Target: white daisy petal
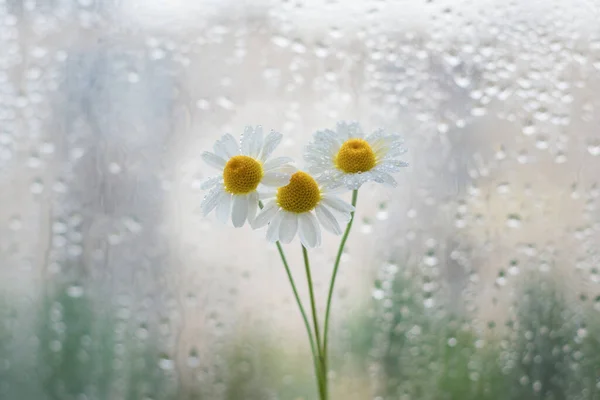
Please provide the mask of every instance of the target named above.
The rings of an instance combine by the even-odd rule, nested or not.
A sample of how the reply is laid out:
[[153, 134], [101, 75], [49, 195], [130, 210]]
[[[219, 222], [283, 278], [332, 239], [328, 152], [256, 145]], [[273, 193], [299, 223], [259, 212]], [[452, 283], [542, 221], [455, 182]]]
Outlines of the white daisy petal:
[[225, 147], [221, 142], [220, 138], [219, 140], [218, 140], [214, 143], [213, 148], [214, 153], [225, 160], [229, 158]]
[[263, 147], [261, 152], [260, 159], [264, 162], [281, 142], [282, 136], [279, 132], [271, 131], [265, 139]]
[[284, 211], [280, 212], [284, 214], [279, 227], [279, 239], [282, 243], [287, 244], [291, 242], [296, 234], [298, 226], [298, 214], [293, 213]]
[[248, 195], [248, 212], [247, 219], [251, 226], [257, 214], [259, 197], [258, 192], [254, 191], [249, 194]]
[[372, 148], [376, 152], [383, 150], [387, 151], [393, 148], [402, 147], [403, 141], [398, 135], [385, 135], [370, 141], [369, 142]]
[[336, 219], [341, 226], [342, 229], [346, 227], [347, 223], [352, 219], [352, 214], [348, 213], [340, 213], [340, 212], [336, 210], [330, 209], [330, 211], [335, 215]]
[[[344, 185], [344, 178], [350, 174], [345, 174], [342, 172], [337, 170], [335, 171], [327, 171], [319, 175], [317, 181], [318, 179], [319, 184], [323, 186], [324, 191], [328, 193], [339, 187]], [[340, 189], [336, 192], [342, 192], [347, 191], [347, 189]]]
[[282, 220], [284, 214], [277, 208], [277, 213], [273, 217], [270, 222], [267, 232], [266, 237], [269, 242], [273, 243], [279, 241], [279, 227]]
[[[347, 189], [356, 190], [368, 181], [375, 181], [381, 183], [392, 184], [393, 180], [389, 176], [381, 175], [399, 171], [399, 169], [407, 166], [408, 164], [396, 158], [406, 151], [404, 147], [402, 138], [396, 134], [390, 134], [381, 129], [365, 137], [362, 129], [358, 123], [340, 121], [336, 126], [336, 132], [324, 131], [316, 132], [311, 143], [307, 145], [304, 155], [308, 171], [324, 181], [331, 188], [344, 185]], [[375, 155], [375, 166], [368, 171], [361, 173], [345, 172], [339, 169], [335, 161], [341, 146], [351, 138], [360, 138], [366, 141], [368, 145]]]
[[221, 170], [225, 167], [226, 163], [226, 160], [213, 153], [206, 151], [202, 153], [201, 158], [208, 164], [213, 167]]
[[316, 132], [314, 136], [315, 136], [315, 142], [326, 143], [331, 147], [340, 147], [342, 143], [339, 136], [336, 132], [329, 129], [324, 129], [326, 130], [321, 130]]
[[212, 188], [216, 185], [222, 180], [222, 176], [218, 176], [216, 177], [212, 177], [207, 179], [201, 183], [200, 188], [200, 189], [204, 190], [208, 190]]
[[246, 220], [248, 213], [248, 196], [244, 194], [242, 195], [233, 195], [232, 220], [233, 226], [237, 228], [243, 226]]
[[268, 186], [273, 186], [278, 187], [287, 185], [290, 182], [291, 174], [284, 173], [278, 172], [274, 172], [267, 172], [264, 174], [261, 184]]
[[391, 159], [399, 157], [407, 153], [408, 149], [403, 147], [393, 149], [389, 149], [386, 153], [384, 157], [384, 159]]
[[398, 140], [388, 144], [388, 152], [399, 155], [406, 153], [407, 151], [406, 147], [404, 147], [404, 141], [402, 140]]
[[386, 160], [384, 161], [383, 161], [372, 170], [375, 171], [380, 171], [388, 173], [399, 172], [402, 168], [410, 166], [409, 165], [409, 164], [405, 162], [398, 160]]
[[397, 160], [389, 160], [391, 161], [386, 161], [387, 164], [390, 164], [398, 167], [401, 168], [409, 167], [411, 165], [408, 163], [403, 161]]
[[348, 190], [343, 184], [343, 182], [337, 182], [333, 181], [329, 182], [330, 181], [325, 181], [325, 182], [321, 187], [321, 192], [322, 194], [331, 195], [338, 195], [343, 194], [348, 192]]
[[314, 135], [314, 142], [309, 144], [306, 148], [305, 156], [312, 155], [328, 158], [337, 153], [343, 142], [347, 140], [347, 136], [338, 134], [330, 130], [326, 130], [324, 131], [317, 131]]
[[[250, 144], [250, 156], [257, 159], [260, 155], [263, 145], [263, 128], [259, 125], [254, 129], [254, 133], [252, 137], [252, 140]], [[266, 156], [263, 160], [261, 161], [266, 161]]]
[[[281, 173], [288, 174], [292, 174], [298, 171], [298, 168], [290, 164], [286, 164], [276, 169], [276, 171]], [[272, 170], [268, 172], [273, 172], [273, 170]]]
[[357, 138], [362, 138], [364, 135], [360, 126], [357, 122], [351, 122], [341, 121], [337, 123], [336, 130], [338, 134], [343, 135], [346, 139]]
[[275, 215], [279, 211], [279, 207], [276, 201], [271, 201], [266, 204], [261, 211], [251, 223], [252, 229], [257, 229], [262, 227], [266, 225]]
[[224, 150], [227, 155], [227, 158], [230, 158], [236, 155], [239, 155], [240, 153], [239, 145], [236, 139], [230, 134], [226, 134], [221, 138], [220, 142]]
[[372, 133], [365, 136], [365, 138], [364, 138], [367, 142], [372, 143], [374, 142], [385, 135], [385, 131], [383, 129], [379, 128]]
[[392, 187], [396, 187], [397, 183], [393, 177], [387, 173], [382, 171], [370, 171], [371, 175], [373, 176], [373, 180], [376, 182], [385, 184]]
[[353, 190], [359, 189], [362, 184], [366, 183], [371, 177], [370, 172], [359, 174], [346, 174], [341, 178], [344, 184], [348, 189]]
[[276, 169], [285, 165], [293, 162], [293, 159], [289, 157], [279, 157], [271, 159], [265, 162], [263, 166], [264, 171], [267, 172]]
[[324, 195], [321, 200], [323, 204], [333, 209], [342, 213], [349, 213], [354, 211], [354, 207], [342, 200], [337, 197], [329, 195]]
[[217, 205], [216, 212], [217, 219], [223, 223], [227, 223], [230, 215], [231, 209], [232, 196], [230, 193], [223, 191], [219, 199], [219, 204]]
[[[200, 184], [200, 189], [210, 191], [201, 204], [202, 209], [206, 214], [216, 208], [216, 214], [218, 219], [226, 223], [230, 218], [236, 228], [244, 225], [247, 220], [251, 224], [257, 216], [259, 199], [270, 199], [276, 197], [276, 192], [272, 189], [288, 184], [292, 174], [296, 172], [296, 168], [290, 164], [293, 160], [285, 156], [269, 160], [268, 158], [281, 141], [282, 135], [276, 132], [271, 132], [263, 143], [263, 128], [259, 126], [254, 127], [246, 126], [239, 142], [230, 134], [225, 134], [214, 143], [214, 152], [205, 152], [201, 155], [202, 159], [210, 165], [221, 170], [219, 176], [213, 177]], [[235, 168], [233, 164], [228, 167], [228, 163], [231, 158], [242, 154], [252, 159], [240, 159], [239, 162], [249, 164], [259, 164], [264, 174], [259, 175], [249, 169], [247, 173], [241, 171], [241, 176], [227, 175], [236, 181], [231, 182], [233, 193], [227, 192], [224, 187], [224, 177], [228, 168]], [[258, 190], [243, 194], [237, 193], [236, 182], [240, 182], [247, 178], [257, 185]], [[219, 193], [212, 191], [220, 188]], [[255, 172], [257, 165], [253, 165]], [[263, 224], [269, 223], [268, 219]]]
[[327, 172], [327, 168], [318, 165], [312, 164], [313, 165], [307, 165], [309, 166], [305, 169], [314, 176], [318, 176], [323, 174]]
[[[322, 239], [321, 230], [317, 222], [316, 228], [317, 238], [317, 242], [316, 247], [317, 247], [321, 246], [322, 242]], [[313, 217], [316, 221], [316, 217], [313, 216]]]
[[251, 150], [251, 143], [253, 139], [254, 133], [254, 129], [250, 126], [246, 126], [240, 140], [240, 144], [241, 154], [244, 155], [250, 155]]
[[220, 197], [224, 191], [221, 187], [217, 187], [210, 191], [204, 198], [201, 204], [201, 209], [204, 216], [208, 215], [214, 208], [216, 208], [219, 203]]
[[277, 193], [277, 191], [270, 190], [266, 190], [260, 189], [262, 190], [258, 191], [259, 200], [266, 200], [271, 199], [276, 197]]
[[330, 173], [335, 171], [339, 171], [335, 165], [334, 157], [336, 156], [334, 152], [332, 156], [322, 156], [314, 154], [306, 155], [304, 156], [304, 160], [306, 161], [309, 171], [315, 171], [315, 173]]
[[328, 209], [323, 206], [319, 204], [315, 209], [316, 215], [319, 221], [324, 228], [329, 231], [337, 235], [341, 234], [342, 231], [340, 226], [335, 217]]
[[311, 248], [318, 246], [319, 242], [320, 231], [318, 231], [318, 223], [316, 219], [312, 213], [308, 212], [309, 213], [303, 213], [298, 215], [299, 227], [298, 231], [301, 242], [304, 246], [304, 247]]
[[347, 126], [349, 136], [352, 138], [363, 138], [364, 134], [361, 127], [359, 126], [361, 125], [356, 122], [349, 122]]

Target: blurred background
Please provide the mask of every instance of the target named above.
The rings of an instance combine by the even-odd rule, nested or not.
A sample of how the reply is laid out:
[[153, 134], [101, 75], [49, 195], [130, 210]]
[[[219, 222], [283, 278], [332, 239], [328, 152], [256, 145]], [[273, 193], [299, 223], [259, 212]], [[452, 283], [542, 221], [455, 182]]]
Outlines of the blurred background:
[[[360, 192], [356, 223], [344, 255], [333, 303], [331, 399], [363, 400], [460, 399], [600, 399], [600, 25], [600, 1], [591, 0], [0, 0], [0, 400], [165, 400], [316, 399], [316, 389], [305, 331], [275, 248], [248, 227], [234, 230], [200, 214], [201, 182], [211, 174], [198, 155], [224, 133], [241, 134], [244, 125], [262, 125], [286, 135], [276, 154], [294, 156], [302, 167], [301, 153], [316, 129], [333, 128], [338, 120], [358, 120], [367, 132], [381, 127], [405, 136], [410, 166], [397, 175], [399, 187], [391, 189], [368, 184]], [[321, 318], [338, 238], [326, 236], [322, 248], [311, 252]], [[307, 295], [298, 241], [284, 247], [305, 300]]]

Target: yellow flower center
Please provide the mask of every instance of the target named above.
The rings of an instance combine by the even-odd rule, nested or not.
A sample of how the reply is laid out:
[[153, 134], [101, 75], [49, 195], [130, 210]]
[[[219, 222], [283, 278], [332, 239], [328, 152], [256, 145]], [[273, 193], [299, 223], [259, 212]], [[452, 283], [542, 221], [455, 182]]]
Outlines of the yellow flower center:
[[336, 167], [346, 173], [357, 173], [369, 171], [376, 165], [376, 156], [368, 142], [362, 139], [354, 138], [346, 141], [340, 148], [334, 160]]
[[302, 213], [310, 211], [317, 206], [321, 199], [321, 193], [318, 184], [311, 176], [306, 173], [300, 171], [293, 174], [288, 185], [278, 188], [277, 195], [277, 201], [279, 206], [286, 211], [297, 213]]
[[223, 173], [225, 190], [233, 194], [245, 194], [254, 191], [261, 181], [264, 174], [262, 164], [250, 156], [239, 155], [231, 158], [229, 160], [226, 164]]

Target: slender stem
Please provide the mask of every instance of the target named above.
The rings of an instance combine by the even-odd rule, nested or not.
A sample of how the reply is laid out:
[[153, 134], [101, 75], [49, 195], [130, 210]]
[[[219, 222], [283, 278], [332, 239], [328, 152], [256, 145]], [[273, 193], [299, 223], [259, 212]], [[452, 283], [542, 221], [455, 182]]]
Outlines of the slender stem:
[[[294, 295], [296, 301], [304, 322], [304, 323], [309, 339], [313, 361], [315, 365], [315, 371], [318, 381], [318, 388], [322, 399], [325, 399], [323, 392], [324, 388], [322, 378], [320, 355], [321, 354], [316, 352], [314, 339], [307, 315], [301, 301], [290, 269], [282, 247], [280, 243], [276, 241], [276, 246], [283, 264]], [[261, 210], [264, 207], [261, 201], [259, 201], [259, 206]]]
[[310, 266], [307, 249], [302, 245], [302, 249], [308, 285], [311, 303], [313, 322], [315, 333], [318, 356], [320, 365], [322, 385], [324, 394], [323, 399], [327, 400], [327, 372], [325, 366], [322, 350], [320, 338], [320, 333], [314, 293], [312, 277], [311, 276]]
[[[328, 356], [328, 333], [330, 314], [333, 292], [340, 262], [342, 254], [354, 220], [355, 211], [352, 211], [350, 220], [342, 237], [336, 258], [334, 266], [328, 294], [324, 326], [323, 351], [322, 350], [323, 362], [323, 367], [327, 372]], [[352, 194], [352, 206], [355, 207], [357, 203], [358, 189], [355, 189]], [[326, 386], [327, 382], [325, 382]]]
[[315, 349], [315, 344], [309, 321], [304, 308], [302, 304], [295, 284], [281, 244], [276, 241], [276, 245], [283, 263], [295, 297], [297, 303], [301, 313], [309, 338], [309, 340], [315, 366], [315, 372], [317, 376], [319, 391], [322, 399], [326, 399], [323, 396], [324, 384], [322, 378], [323, 375], [322, 370], [322, 359], [320, 349], [319, 337], [317, 332], [317, 346]]

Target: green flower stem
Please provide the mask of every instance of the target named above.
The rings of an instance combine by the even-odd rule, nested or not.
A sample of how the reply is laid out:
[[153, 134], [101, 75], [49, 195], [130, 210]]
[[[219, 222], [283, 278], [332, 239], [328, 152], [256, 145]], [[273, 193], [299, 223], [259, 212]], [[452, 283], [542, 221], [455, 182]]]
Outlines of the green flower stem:
[[[333, 292], [339, 266], [342, 254], [354, 220], [355, 211], [352, 211], [350, 220], [347, 225], [346, 229], [340, 243], [334, 266], [328, 294], [324, 326], [323, 350], [322, 350], [324, 374], [325, 378], [325, 386], [327, 386], [328, 354], [328, 333], [330, 314]], [[358, 189], [352, 191], [352, 206], [355, 207], [357, 203]]]
[[297, 303], [301, 313], [308, 334], [315, 367], [315, 373], [317, 377], [320, 396], [322, 400], [325, 400], [324, 391], [325, 384], [322, 377], [323, 376], [322, 367], [322, 359], [320, 349], [319, 335], [316, 329], [317, 339], [317, 347], [315, 350], [315, 342], [307, 316], [301, 301], [295, 284], [288, 264], [281, 245], [280, 242], [276, 242], [276, 245], [283, 263], [289, 280]]
[[[319, 360], [320, 351], [318, 354], [315, 348], [315, 343], [314, 339], [307, 315], [301, 301], [292, 275], [286, 258], [282, 247], [280, 243], [276, 241], [276, 246], [285, 269], [296, 301], [302, 316], [309, 339], [312, 354], [315, 367], [315, 371], [318, 381], [318, 387], [321, 399], [325, 399], [323, 389], [324, 391], [324, 384], [322, 380], [321, 363]], [[259, 201], [259, 206], [261, 210], [264, 206], [263, 203]]]
[[311, 276], [310, 266], [307, 249], [302, 244], [302, 249], [310, 297], [314, 328], [316, 340], [317, 350], [320, 367], [320, 371], [322, 386], [323, 385], [321, 399], [326, 400], [327, 398], [327, 373], [325, 367], [320, 338], [320, 333], [314, 293], [312, 277]]

